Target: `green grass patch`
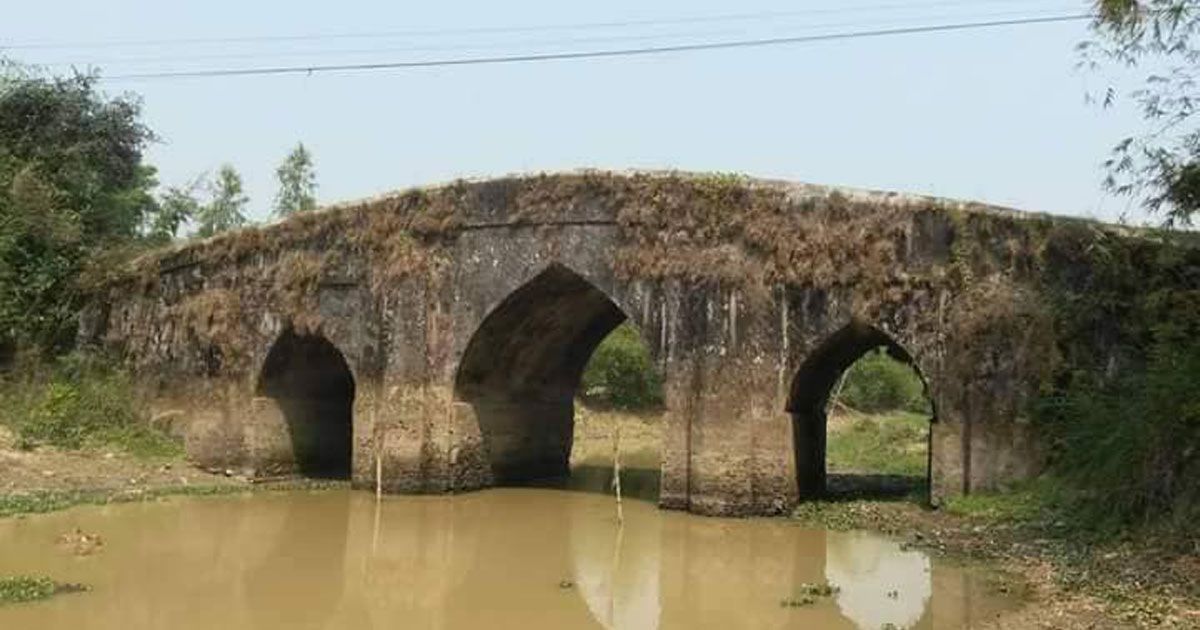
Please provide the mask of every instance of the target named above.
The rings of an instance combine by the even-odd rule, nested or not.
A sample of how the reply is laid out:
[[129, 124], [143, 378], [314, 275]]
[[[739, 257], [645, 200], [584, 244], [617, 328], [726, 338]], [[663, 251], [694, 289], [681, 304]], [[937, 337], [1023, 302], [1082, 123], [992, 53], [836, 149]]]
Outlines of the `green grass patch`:
[[941, 508], [951, 514], [984, 519], [988, 521], [1001, 522], [1028, 521], [1045, 516], [1051, 506], [1047, 495], [1050, 491], [1038, 482], [1003, 492], [980, 493], [948, 497], [941, 503]]
[[830, 471], [900, 475], [904, 476], [925, 477], [927, 468], [929, 417], [925, 414], [902, 411], [894, 411], [886, 414], [874, 415], [856, 415], [840, 421], [847, 423], [829, 432], [827, 447], [827, 463]]

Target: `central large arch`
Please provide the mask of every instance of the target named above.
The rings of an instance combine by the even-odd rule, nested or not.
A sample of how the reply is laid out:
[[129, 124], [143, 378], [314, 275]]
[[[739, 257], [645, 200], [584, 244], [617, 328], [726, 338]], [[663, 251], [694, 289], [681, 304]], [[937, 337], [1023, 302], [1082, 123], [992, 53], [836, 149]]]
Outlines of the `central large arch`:
[[[798, 493], [801, 499], [819, 498], [827, 492], [827, 409], [833, 389], [843, 374], [852, 364], [872, 350], [882, 348], [893, 358], [913, 367], [925, 385], [928, 396], [928, 384], [910, 354], [887, 334], [866, 323], [853, 321], [830, 336], [812, 352], [794, 376], [787, 408], [793, 419], [793, 441]], [[931, 479], [932, 452], [927, 455], [926, 483]], [[936, 407], [930, 421], [937, 422]]]
[[502, 485], [568, 475], [574, 424], [574, 400], [585, 365], [599, 343], [627, 317], [611, 299], [584, 278], [560, 264], [552, 264], [507, 297], [487, 315], [468, 344], [457, 371], [455, 386], [456, 398], [473, 406], [489, 459], [494, 482]]

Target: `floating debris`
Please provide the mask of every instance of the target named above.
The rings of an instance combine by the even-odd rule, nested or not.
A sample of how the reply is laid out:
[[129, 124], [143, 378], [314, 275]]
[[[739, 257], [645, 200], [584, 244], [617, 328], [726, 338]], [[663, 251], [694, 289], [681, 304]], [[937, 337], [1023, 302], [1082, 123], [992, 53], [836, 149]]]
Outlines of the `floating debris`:
[[86, 556], [94, 553], [104, 546], [103, 540], [99, 534], [90, 534], [83, 531], [77, 527], [73, 531], [62, 534], [58, 537], [57, 542], [59, 546], [69, 551], [76, 556]]
[[797, 586], [798, 595], [781, 600], [781, 606], [793, 608], [808, 606], [816, 603], [818, 599], [832, 597], [841, 591], [839, 586], [828, 584], [803, 583]]

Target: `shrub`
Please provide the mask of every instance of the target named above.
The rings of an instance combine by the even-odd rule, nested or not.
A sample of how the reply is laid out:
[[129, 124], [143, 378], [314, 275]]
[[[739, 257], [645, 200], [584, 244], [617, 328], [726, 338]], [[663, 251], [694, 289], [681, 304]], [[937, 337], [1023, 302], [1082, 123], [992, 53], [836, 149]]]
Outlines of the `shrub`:
[[1196, 532], [1196, 520], [1200, 515], [1200, 388], [1195, 380], [1200, 373], [1200, 340], [1159, 335], [1153, 346], [1144, 369], [1109, 381], [1078, 374], [1064, 392], [1044, 400], [1038, 417], [1057, 440], [1052, 473], [1063, 482], [1065, 499], [1075, 506], [1077, 515], [1098, 527], [1117, 527], [1133, 524], [1163, 523]]
[[114, 446], [138, 455], [169, 455], [178, 452], [179, 446], [166, 436], [149, 428], [138, 415], [131, 381], [125, 373], [112, 367], [99, 358], [82, 355], [67, 355], [48, 368], [40, 365], [19, 368], [17, 377], [10, 377], [0, 392], [0, 403], [4, 409], [3, 421], [14, 429], [21, 447], [29, 448], [42, 444], [71, 449], [93, 446]]
[[912, 367], [891, 357], [882, 348], [867, 353], [850, 367], [845, 373], [840, 398], [845, 404], [859, 411], [874, 413], [897, 410], [902, 410], [920, 413], [930, 411], [922, 381]]
[[582, 380], [583, 400], [596, 405], [631, 410], [649, 409], [659, 407], [663, 404], [661, 380], [637, 330], [627, 322], [618, 327], [603, 340], [591, 357], [585, 369]]

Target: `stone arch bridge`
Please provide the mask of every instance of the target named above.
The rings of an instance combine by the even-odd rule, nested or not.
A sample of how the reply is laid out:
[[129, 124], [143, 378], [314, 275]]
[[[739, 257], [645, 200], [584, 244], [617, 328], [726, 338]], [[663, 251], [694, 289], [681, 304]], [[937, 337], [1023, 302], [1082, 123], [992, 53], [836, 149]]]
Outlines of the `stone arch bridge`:
[[840, 373], [870, 348], [886, 347], [918, 368], [936, 410], [930, 438], [931, 484], [934, 498], [991, 488], [1037, 473], [1044, 453], [1029, 419], [1029, 405], [1069, 352], [1086, 352], [1108, 361], [1117, 340], [1100, 330], [1071, 331], [1056, 319], [1055, 294], [1100, 282], [1084, 243], [1150, 241], [1111, 226], [937, 199], [700, 174], [577, 172], [464, 182], [382, 196], [151, 253], [136, 260], [96, 290], [82, 320], [81, 340], [119, 352], [134, 372], [155, 420], [184, 435], [189, 456], [201, 463], [267, 474], [297, 472], [351, 477], [355, 485], [401, 492], [455, 492], [564, 473], [570, 449], [575, 395], [583, 367], [596, 345], [626, 318], [636, 325], [663, 377], [666, 408], [660, 503], [665, 507], [715, 514], [775, 514], [825, 489], [825, 404]]

